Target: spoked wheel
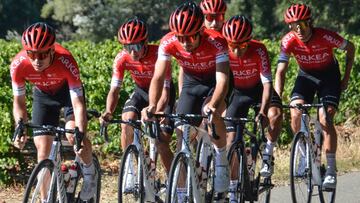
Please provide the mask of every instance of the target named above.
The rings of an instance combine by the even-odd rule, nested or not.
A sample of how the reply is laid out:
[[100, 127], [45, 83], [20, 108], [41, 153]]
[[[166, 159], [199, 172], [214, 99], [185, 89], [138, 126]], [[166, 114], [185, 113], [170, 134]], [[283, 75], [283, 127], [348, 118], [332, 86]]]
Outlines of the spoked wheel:
[[120, 171], [118, 179], [118, 202], [120, 203], [124, 202], [128, 203], [137, 202], [143, 202], [145, 194], [144, 191], [143, 167], [138, 158], [139, 157], [139, 153], [135, 145], [129, 145], [125, 151], [123, 155], [120, 167]]
[[179, 152], [174, 159], [170, 170], [168, 182], [168, 186], [166, 200], [167, 203], [189, 202], [193, 202], [194, 198], [193, 198], [191, 181], [189, 184], [190, 178], [187, 177], [191, 175], [190, 174], [188, 170], [189, 159], [184, 152]]
[[[101, 170], [99, 161], [95, 154], [93, 154], [93, 162], [95, 169], [95, 174], [96, 172], [95, 179], [96, 177], [97, 186], [96, 191], [94, 195], [91, 199], [87, 201], [81, 200], [80, 195], [84, 180], [84, 177], [82, 173], [82, 167], [80, 163], [77, 163], [78, 179], [77, 181], [76, 179], [75, 202], [80, 203], [86, 202], [87, 203], [99, 203], [100, 201], [101, 181]], [[72, 202], [71, 200], [68, 202]]]
[[327, 190], [320, 190], [319, 194], [320, 200], [321, 203], [335, 203], [336, 191], [336, 189], [331, 189]]
[[290, 181], [291, 193], [292, 199], [294, 203], [307, 202], [311, 202], [314, 194], [314, 186], [312, 181], [312, 177], [311, 168], [312, 167], [311, 162], [307, 163], [307, 157], [312, 157], [307, 153], [309, 145], [306, 141], [306, 138], [303, 132], [298, 132], [295, 136], [292, 145], [290, 161]]
[[198, 143], [197, 148], [196, 157], [196, 161], [200, 164], [201, 168], [197, 168], [197, 170], [206, 170], [201, 173], [206, 173], [206, 181], [202, 183], [206, 185], [206, 196], [206, 201], [208, 202], [212, 202], [214, 197], [214, 186], [215, 168], [215, 164], [214, 159], [212, 151], [211, 153], [212, 147], [208, 144], [210, 143], [204, 143], [204, 138], [201, 138]]
[[[40, 203], [46, 199], [50, 203], [56, 203], [56, 177], [54, 173], [54, 165], [52, 161], [48, 159], [45, 159], [38, 164], [34, 169], [31, 174], [30, 178], [27, 184], [25, 193], [23, 203]], [[67, 197], [62, 197], [65, 198]]]
[[237, 188], [229, 188], [229, 193], [228, 198], [229, 196], [230, 203], [236, 202], [243, 203], [245, 202], [245, 182], [246, 164], [244, 156], [244, 151], [242, 146], [238, 143], [233, 143], [235, 144], [232, 144], [229, 151], [228, 152], [227, 156], [229, 163], [230, 175], [229, 173], [231, 182], [235, 182], [237, 186], [235, 187]]

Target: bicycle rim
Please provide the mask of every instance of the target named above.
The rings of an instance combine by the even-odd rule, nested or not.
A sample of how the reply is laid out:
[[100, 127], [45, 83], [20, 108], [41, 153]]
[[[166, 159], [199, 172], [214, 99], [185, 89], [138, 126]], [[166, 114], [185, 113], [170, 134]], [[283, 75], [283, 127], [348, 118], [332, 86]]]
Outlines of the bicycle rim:
[[41, 203], [41, 199], [46, 199], [50, 202], [56, 202], [56, 177], [54, 177], [54, 165], [52, 161], [48, 159], [44, 159], [46, 160], [41, 161], [33, 170], [30, 176], [29, 180], [27, 184], [25, 193], [23, 201], [23, 203]]
[[189, 160], [184, 152], [179, 152], [175, 157], [172, 163], [172, 164], [169, 175], [168, 184], [167, 194], [166, 198], [166, 202], [169, 203], [186, 202], [193, 201], [192, 193], [190, 192], [189, 191], [190, 196], [187, 196], [188, 190], [191, 190], [191, 188], [187, 188], [189, 185], [187, 176], [190, 176], [189, 172], [187, 169], [188, 164]]
[[139, 153], [135, 145], [129, 145], [125, 151], [120, 166], [120, 171], [118, 179], [118, 202], [120, 203], [125, 202], [123, 203], [144, 202], [144, 195], [143, 170], [138, 158], [139, 157]]
[[229, 188], [229, 192], [228, 196], [229, 200], [231, 196], [235, 196], [236, 202], [242, 203], [245, 202], [245, 171], [246, 167], [244, 157], [244, 151], [239, 143], [235, 143], [233, 144], [232, 144], [228, 153], [227, 157], [229, 161], [230, 175], [229, 173], [231, 182], [236, 182], [236, 187], [234, 188]]
[[295, 136], [292, 144], [290, 160], [290, 181], [291, 193], [292, 199], [294, 203], [311, 202], [314, 188], [312, 184], [311, 162], [309, 168], [306, 167], [307, 163], [306, 157], [309, 156], [306, 153], [308, 147], [309, 147], [305, 137], [304, 133], [298, 132]]

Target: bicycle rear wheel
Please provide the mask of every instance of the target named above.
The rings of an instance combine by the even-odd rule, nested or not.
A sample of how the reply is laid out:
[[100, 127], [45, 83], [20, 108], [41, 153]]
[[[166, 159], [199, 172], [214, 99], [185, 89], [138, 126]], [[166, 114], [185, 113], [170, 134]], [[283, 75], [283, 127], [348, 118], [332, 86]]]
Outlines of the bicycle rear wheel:
[[45, 159], [38, 164], [33, 170], [30, 176], [30, 178], [27, 184], [25, 193], [23, 203], [29, 203], [27, 202], [36, 203], [41, 203], [42, 200], [48, 200], [49, 203], [56, 203], [56, 178], [54, 172], [54, 165], [52, 161], [48, 159]]
[[[245, 182], [246, 165], [246, 159], [244, 154], [244, 150], [241, 144], [239, 143], [236, 143], [232, 144], [228, 152], [227, 157], [229, 162], [230, 174], [230, 180], [236, 182], [236, 186], [237, 185], [235, 189], [229, 188], [229, 198], [231, 201], [230, 197], [234, 195], [234, 200], [236, 200], [236, 202], [243, 203], [245, 202]], [[247, 182], [249, 186], [249, 182], [247, 181]]]
[[[189, 159], [184, 152], [179, 152], [175, 157], [172, 163], [172, 164], [169, 175], [167, 192], [166, 201], [167, 203], [188, 202], [193, 202], [194, 199], [192, 193], [192, 187], [188, 188], [186, 187], [192, 184], [187, 182], [190, 180], [186, 177], [190, 176], [190, 172], [188, 170]], [[189, 196], [186, 194], [190, 194]], [[180, 193], [182, 194], [177, 194]]]
[[298, 132], [295, 136], [292, 144], [290, 162], [290, 181], [291, 193], [292, 199], [294, 203], [305, 202], [311, 202], [313, 196], [314, 186], [312, 180], [311, 166], [311, 162], [306, 159], [311, 158], [310, 154], [307, 154], [309, 146], [309, 144], [306, 140], [306, 138], [303, 132]]
[[139, 152], [135, 145], [129, 145], [124, 152], [120, 166], [120, 171], [118, 179], [118, 202], [120, 203], [124, 202], [128, 203], [137, 202], [143, 202], [144, 200], [145, 192], [144, 188], [143, 169], [142, 163], [139, 162]]

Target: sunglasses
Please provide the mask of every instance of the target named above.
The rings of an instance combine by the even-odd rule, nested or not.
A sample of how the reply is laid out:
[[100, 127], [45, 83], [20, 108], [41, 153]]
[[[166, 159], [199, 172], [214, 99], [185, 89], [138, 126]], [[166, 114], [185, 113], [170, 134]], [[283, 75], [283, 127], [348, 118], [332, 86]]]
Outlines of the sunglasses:
[[228, 46], [233, 49], [239, 48], [237, 49], [243, 49], [247, 47], [248, 46], [248, 42], [243, 42], [241, 43], [228, 43]]
[[302, 30], [303, 30], [309, 27], [311, 25], [306, 21], [300, 21], [296, 22], [290, 23], [290, 29], [294, 31], [296, 31], [300, 28]]
[[194, 34], [189, 36], [184, 36], [176, 35], [177, 38], [180, 43], [186, 43], [184, 42], [194, 43], [197, 38], [199, 34], [199, 32], [198, 32]]
[[224, 14], [208, 14], [206, 15], [205, 16], [206, 20], [210, 22], [215, 21], [213, 20], [218, 21], [224, 21]]
[[33, 60], [37, 59], [39, 60], [43, 60], [47, 58], [50, 54], [50, 50], [52, 49], [49, 49], [49, 50], [42, 52], [26, 51], [28, 57]]
[[132, 51], [137, 52], [141, 51], [142, 47], [143, 49], [144, 43], [145, 42], [139, 42], [141, 43], [131, 44], [125, 44], [123, 45], [124, 49], [130, 53]]

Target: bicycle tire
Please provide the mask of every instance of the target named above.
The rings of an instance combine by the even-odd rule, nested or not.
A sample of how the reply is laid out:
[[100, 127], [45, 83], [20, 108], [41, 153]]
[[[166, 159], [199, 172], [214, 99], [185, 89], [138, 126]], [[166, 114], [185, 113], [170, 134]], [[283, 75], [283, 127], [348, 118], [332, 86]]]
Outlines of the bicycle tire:
[[336, 195], [336, 189], [331, 189], [333, 190], [324, 191], [320, 190], [319, 193], [320, 202], [323, 203], [335, 203]]
[[[139, 163], [139, 152], [136, 146], [132, 144], [126, 148], [126, 149], [122, 157], [122, 160], [120, 166], [120, 170], [118, 180], [118, 201], [119, 203], [126, 202], [143, 202], [144, 200], [145, 195], [144, 184], [143, 169], [142, 163]], [[135, 182], [133, 186], [133, 188], [130, 188], [131, 192], [127, 191], [123, 191], [123, 187], [125, 187], [127, 178], [126, 176], [127, 164], [126, 164], [128, 159], [132, 159], [133, 160], [135, 164], [133, 172], [137, 173]], [[134, 201], [127, 199], [128, 195], [126, 194], [133, 195]]]
[[[312, 166], [310, 161], [309, 168], [306, 168], [307, 162], [308, 162], [306, 157], [311, 157], [310, 154], [306, 154], [307, 149], [309, 145], [303, 132], [298, 132], [295, 136], [293, 140], [291, 148], [290, 163], [290, 185], [292, 201], [295, 203], [302, 202], [311, 202], [314, 189], [314, 187], [312, 184], [312, 173], [311, 168]], [[298, 187], [296, 182], [302, 180], [306, 181], [304, 185], [300, 185], [301, 181]], [[302, 190], [307, 190], [303, 193]]]
[[[50, 176], [50, 180], [48, 184], [49, 186], [48, 185], [49, 190], [45, 193], [49, 194], [53, 194], [51, 199], [50, 200], [51, 203], [55, 203], [56, 201], [56, 192], [57, 194], [56, 187], [56, 180], [54, 184], [50, 185], [51, 180], [54, 174], [54, 162], [49, 159], [45, 159], [40, 162], [33, 170], [28, 181], [25, 192], [24, 196], [23, 203], [28, 203], [30, 199], [36, 198], [37, 200], [36, 196], [30, 194], [34, 192], [40, 196], [38, 196], [39, 200], [34, 202], [41, 202], [41, 196], [40, 192], [37, 188], [38, 184], [38, 177], [43, 178], [43, 175], [39, 174], [42, 172], [42, 173], [46, 173], [47, 172], [42, 170], [44, 169], [48, 169], [46, 170], [51, 174]], [[35, 186], [35, 191], [31, 191], [33, 190], [33, 186]], [[67, 196], [63, 197], [66, 198], [66, 197]]]
[[[189, 176], [189, 171], [187, 171], [188, 167], [189, 159], [184, 152], [179, 152], [175, 157], [173, 160], [170, 170], [169, 175], [167, 192], [166, 199], [166, 203], [182, 202], [177, 199], [178, 198], [177, 193], [177, 184], [176, 184], [180, 175], [179, 172], [180, 171], [179, 167], [185, 167], [186, 169], [186, 174], [184, 174], [185, 178], [188, 174]], [[190, 195], [191, 196], [187, 197], [189, 202], [192, 202], [193, 200], [192, 192], [192, 188], [187, 188], [185, 189], [190, 190]], [[187, 185], [186, 181], [185, 180], [185, 185]], [[183, 166], [181, 165], [179, 164], [183, 164]]]
[[207, 177], [206, 182], [206, 201], [208, 202], [212, 202], [214, 197], [214, 180], [215, 176], [214, 172], [215, 172], [214, 168], [215, 166], [213, 153], [210, 152], [212, 151], [208, 151], [212, 149], [207, 147], [207, 151], [204, 153], [204, 151], [203, 138], [201, 138], [198, 143], [196, 151], [196, 160], [200, 165], [201, 166], [205, 166], [206, 173]]
[[[234, 161], [237, 161], [239, 164], [237, 172], [238, 172], [237, 185], [236, 190], [233, 192], [237, 193], [235, 195], [238, 203], [244, 203], [245, 201], [245, 173], [247, 174], [245, 171], [246, 167], [247, 167], [245, 163], [246, 163], [244, 157], [244, 150], [241, 144], [237, 142], [236, 142], [231, 145], [229, 150], [227, 156], [229, 162], [230, 174], [229, 174], [231, 179], [232, 175], [232, 168], [233, 164], [236, 168]], [[229, 190], [229, 194], [230, 196], [230, 192]], [[249, 186], [249, 181], [248, 184]]]

